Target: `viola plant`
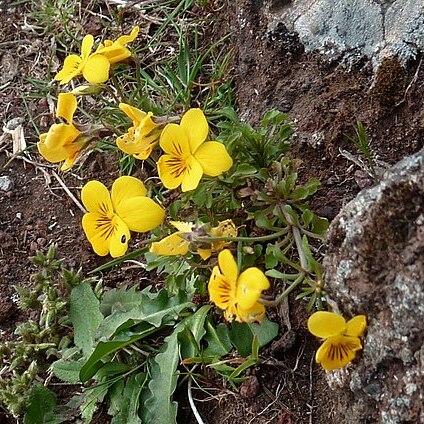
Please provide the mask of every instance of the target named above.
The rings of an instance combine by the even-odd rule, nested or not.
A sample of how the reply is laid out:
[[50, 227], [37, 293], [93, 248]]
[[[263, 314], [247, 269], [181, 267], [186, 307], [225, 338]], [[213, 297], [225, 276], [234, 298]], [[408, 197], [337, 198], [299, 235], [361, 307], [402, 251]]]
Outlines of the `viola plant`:
[[[189, 365], [201, 364], [224, 376], [233, 389], [244, 379], [243, 371], [262, 362], [259, 350], [279, 335], [278, 324], [267, 319], [267, 312], [289, 296], [307, 300], [306, 309], [323, 309], [326, 304], [325, 280], [319, 253], [325, 239], [328, 222], [309, 209], [308, 201], [320, 187], [316, 178], [299, 184], [295, 160], [288, 158], [292, 128], [288, 116], [275, 110], [267, 111], [256, 129], [240, 120], [231, 103], [230, 81], [224, 80], [225, 68], [213, 62], [218, 45], [201, 51], [196, 34], [190, 42], [174, 22], [185, 22], [190, 1], [180, 0], [172, 14], [164, 16], [155, 35], [140, 46], [137, 25], [128, 33], [95, 45], [94, 37], [88, 33], [82, 40], [81, 55], [71, 54], [65, 58], [63, 67], [55, 77], [60, 87], [81, 75], [90, 83], [59, 94], [56, 116], [62, 120], [40, 137], [36, 147], [46, 160], [53, 163], [64, 162], [62, 170], [70, 169], [81, 151], [115, 155], [122, 176], [116, 179], [110, 190], [99, 180], [88, 181], [81, 190], [81, 199], [87, 211], [82, 217], [82, 228], [96, 255], [115, 258], [92, 271], [96, 273], [130, 260], [143, 268], [157, 289], [138, 287], [139, 280], [132, 286], [97, 293], [86, 284], [71, 293], [70, 312], [74, 341], [50, 368], [56, 377], [71, 384], [89, 383], [91, 387], [76, 398], [84, 422], [91, 422], [97, 402], [110, 400], [109, 414], [118, 422], [174, 423], [177, 413], [173, 396], [182, 366], [190, 379], [194, 374]], [[312, 334], [326, 339], [317, 353], [317, 361], [327, 370], [347, 365], [362, 347], [359, 338], [365, 328], [365, 318], [357, 317], [346, 323], [343, 317], [326, 312], [316, 312], [307, 323]], [[131, 232], [146, 233], [136, 251], [131, 246]], [[87, 122], [83, 126], [73, 121], [78, 104]], [[178, 51], [169, 53], [165, 48], [176, 35], [179, 40]], [[146, 176], [144, 182], [130, 175], [134, 169]], [[218, 73], [210, 74], [210, 69], [221, 69]], [[176, 20], [177, 11], [183, 18]]]
[[149, 231], [161, 224], [165, 216], [165, 212], [162, 207], [146, 196], [147, 191], [143, 183], [134, 177], [122, 176], [114, 182], [110, 193], [100, 181], [90, 181], [82, 188], [81, 198], [88, 211], [83, 217], [82, 224], [85, 233], [95, 252], [102, 257], [109, 254], [113, 257], [122, 256], [127, 250], [130, 237], [130, 231], [143, 232]]
[[265, 315], [265, 306], [259, 302], [262, 292], [270, 288], [269, 280], [261, 270], [255, 267], [251, 267], [240, 273], [234, 258], [229, 250], [226, 249], [219, 253], [218, 260], [218, 265], [213, 268], [208, 287], [210, 299], [217, 306], [224, 311], [224, 317], [229, 321], [235, 320], [241, 322], [257, 322], [262, 323]]
[[120, 37], [114, 42], [110, 40], [106, 40], [103, 45], [101, 43], [93, 54], [92, 51], [94, 44], [94, 38], [91, 34], [87, 34], [82, 41], [81, 50], [81, 56], [74, 54], [67, 56], [64, 62], [63, 68], [56, 74], [54, 80], [62, 84], [69, 83], [72, 79], [81, 75], [91, 84], [97, 84], [106, 82], [109, 79], [110, 65], [123, 60], [131, 56], [131, 52], [124, 46], [132, 41], [138, 36], [139, 28], [135, 26], [130, 35]]
[[66, 170], [72, 167], [79, 153], [94, 135], [93, 133], [85, 133], [81, 132], [73, 121], [73, 117], [77, 107], [77, 101], [75, 96], [70, 93], [60, 93], [58, 97], [58, 102], [57, 106], [56, 117], [65, 121], [51, 126], [48, 132], [40, 135], [37, 145], [38, 150], [45, 159], [50, 162], [55, 163], [65, 161], [60, 169]]
[[323, 343], [316, 353], [316, 362], [320, 364], [325, 370], [330, 371], [344, 367], [355, 359], [357, 351], [361, 350], [362, 346], [359, 337], [363, 335], [367, 325], [365, 316], [361, 315], [355, 316], [346, 323], [345, 319], [340, 315], [335, 313], [323, 311], [318, 311], [311, 315], [308, 321], [308, 329], [313, 335], [324, 339]]
[[218, 225], [207, 230], [208, 225], [196, 225], [192, 223], [170, 221], [170, 224], [175, 227], [178, 231], [164, 238], [158, 242], [153, 242], [150, 247], [150, 252], [159, 255], [163, 256], [186, 255], [190, 251], [199, 255], [204, 260], [210, 259], [212, 252], [218, 252], [231, 243], [227, 242], [222, 242], [198, 243], [197, 238], [207, 239], [208, 236], [215, 237], [237, 237], [237, 230], [234, 224], [231, 220], [226, 220], [218, 223]]
[[215, 177], [230, 169], [233, 163], [232, 159], [228, 153], [224, 144], [214, 141], [206, 141], [209, 131], [209, 125], [203, 113], [200, 109], [190, 109], [182, 117], [180, 124], [168, 124], [164, 129], [160, 138], [160, 147], [165, 153], [158, 161], [157, 166], [159, 177], [166, 188], [174, 189], [180, 186], [183, 192], [195, 189], [198, 186], [203, 174], [210, 176]]
[[133, 155], [136, 159], [143, 160], [148, 158], [159, 141], [159, 138], [163, 128], [163, 126], [155, 122], [155, 119], [152, 112], [145, 113], [141, 110], [124, 103], [120, 103], [119, 108], [133, 121], [133, 126], [128, 129], [127, 133], [117, 138], [116, 143], [120, 150], [127, 154]]

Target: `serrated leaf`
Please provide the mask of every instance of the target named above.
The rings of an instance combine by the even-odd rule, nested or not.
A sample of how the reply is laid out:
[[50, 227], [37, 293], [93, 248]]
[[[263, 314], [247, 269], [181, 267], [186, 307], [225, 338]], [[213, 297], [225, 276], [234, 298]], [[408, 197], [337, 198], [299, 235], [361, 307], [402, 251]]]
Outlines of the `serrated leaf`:
[[85, 390], [81, 397], [82, 403], [80, 407], [81, 415], [84, 420], [83, 423], [91, 423], [93, 416], [97, 409], [97, 404], [103, 401], [108, 391], [108, 385], [98, 385]]
[[204, 355], [213, 356], [215, 355], [220, 356], [224, 356], [231, 350], [232, 346], [229, 335], [229, 330], [226, 324], [222, 323], [215, 328], [208, 320], [206, 324], [207, 333], [204, 339], [208, 344], [207, 348], [204, 351]]
[[[199, 353], [198, 351], [198, 347], [202, 338], [206, 334], [205, 325], [205, 320], [210, 309], [211, 309], [211, 305], [204, 305], [197, 310], [194, 314], [185, 319], [182, 323], [184, 327], [184, 331], [179, 334], [180, 352], [181, 358], [184, 359], [192, 357]], [[187, 332], [191, 332], [191, 337], [187, 336]]]
[[147, 374], [143, 373], [138, 373], [140, 374], [133, 375], [124, 382], [121, 380], [119, 385], [115, 385], [109, 392], [110, 402], [110, 407], [108, 413], [114, 416], [110, 424], [140, 424], [141, 420], [138, 413], [140, 402], [140, 396], [147, 378]]
[[86, 382], [96, 374], [96, 373], [103, 365], [102, 359], [119, 350], [151, 334], [158, 329], [146, 323], [144, 323], [137, 333], [127, 332], [120, 333], [119, 336], [112, 340], [106, 341], [100, 341], [91, 355], [81, 369], [79, 376], [82, 382]]
[[177, 366], [179, 362], [178, 339], [178, 335], [182, 328], [180, 330], [176, 329], [172, 334], [165, 339], [165, 342], [160, 351], [152, 360], [150, 369], [151, 379], [147, 390], [143, 394], [143, 400], [142, 417], [144, 423], [167, 424], [171, 424], [176, 423], [177, 409], [177, 403], [171, 399], [175, 390], [178, 376]]
[[62, 420], [54, 414], [56, 407], [56, 395], [49, 389], [41, 385], [34, 385], [29, 393], [27, 409], [24, 418], [24, 424], [54, 424], [62, 422]]
[[119, 312], [117, 311], [125, 312], [130, 310], [136, 306], [140, 302], [139, 293], [142, 293], [136, 291], [136, 285], [131, 287], [124, 287], [117, 289], [113, 289], [108, 291], [103, 294], [100, 304], [100, 310], [104, 317], [110, 316], [113, 312]]
[[77, 384], [80, 380], [79, 373], [86, 359], [74, 360], [69, 360], [61, 359], [54, 362], [51, 367], [52, 371], [55, 376], [61, 380], [71, 384]]
[[142, 322], [146, 322], [151, 324], [156, 327], [160, 327], [165, 317], [169, 319], [177, 319], [180, 313], [185, 309], [191, 308], [193, 304], [187, 301], [187, 296], [182, 290], [175, 296], [169, 297], [167, 289], [163, 289], [156, 294], [149, 291], [144, 290], [138, 293], [138, 301], [135, 307], [127, 311], [116, 311], [104, 319], [98, 330], [98, 337], [108, 339], [124, 324], [131, 320], [132, 325]]
[[102, 321], [103, 317], [99, 310], [99, 302], [89, 284], [87, 283], [82, 283], [73, 289], [71, 293], [70, 300], [69, 318], [73, 325], [74, 329], [74, 342], [82, 351], [84, 355], [88, 355], [92, 352], [96, 331]]

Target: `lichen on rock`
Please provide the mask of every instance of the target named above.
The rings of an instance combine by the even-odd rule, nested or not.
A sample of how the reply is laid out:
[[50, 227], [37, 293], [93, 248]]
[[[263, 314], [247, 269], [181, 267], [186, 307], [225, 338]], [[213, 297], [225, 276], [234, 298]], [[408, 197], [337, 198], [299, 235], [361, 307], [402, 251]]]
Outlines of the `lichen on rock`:
[[[356, 198], [346, 205], [332, 223], [329, 234], [329, 249], [324, 262], [329, 295], [344, 311], [353, 315], [360, 313], [367, 315], [369, 324], [362, 355], [343, 377], [337, 376], [339, 385], [350, 390], [339, 406], [340, 417], [349, 417], [349, 422], [382, 422], [387, 423], [424, 422], [423, 399], [424, 345], [424, 150], [403, 160], [386, 172], [381, 181], [374, 187], [361, 191]], [[329, 374], [329, 381], [335, 382], [335, 376]]]

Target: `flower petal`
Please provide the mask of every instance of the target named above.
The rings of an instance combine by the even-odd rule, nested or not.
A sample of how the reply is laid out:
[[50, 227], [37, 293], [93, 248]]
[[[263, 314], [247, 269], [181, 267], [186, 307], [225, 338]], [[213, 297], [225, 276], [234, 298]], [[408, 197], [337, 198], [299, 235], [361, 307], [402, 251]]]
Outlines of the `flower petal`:
[[172, 156], [185, 159], [192, 154], [191, 153], [190, 146], [188, 136], [186, 132], [180, 125], [171, 123], [166, 125], [161, 134], [160, 141], [160, 146], [165, 153]]
[[185, 175], [185, 161], [179, 158], [165, 154], [160, 157], [157, 163], [157, 168], [158, 174], [164, 186], [168, 189], [174, 189], [181, 185], [183, 179]]
[[359, 338], [355, 337], [334, 336], [327, 339], [321, 346], [316, 353], [316, 362], [321, 364], [324, 369], [328, 371], [344, 367], [354, 359], [358, 350], [362, 349], [362, 347]]
[[202, 260], [208, 260], [212, 253], [212, 250], [210, 249], [206, 249], [198, 248], [196, 253], [200, 256]]
[[110, 238], [104, 236], [104, 227], [99, 227], [99, 220], [101, 217], [96, 213], [85, 213], [82, 219], [82, 226], [88, 240], [90, 242], [95, 253], [100, 256], [105, 256], [109, 253], [110, 249]]
[[346, 321], [341, 315], [330, 312], [324, 311], [318, 311], [311, 315], [308, 320], [308, 328], [311, 333], [316, 336], [322, 338], [326, 338], [340, 334], [342, 334], [344, 330], [346, 325]]
[[257, 302], [261, 295], [262, 291], [268, 289], [270, 286], [269, 280], [261, 270], [255, 267], [251, 267], [242, 272], [239, 277], [237, 281], [237, 293], [236, 291], [237, 303], [241, 309], [247, 310], [252, 308]]
[[361, 336], [364, 332], [367, 326], [366, 317], [365, 315], [358, 315], [349, 320], [346, 325], [345, 334], [347, 336], [352, 336], [357, 337]]
[[124, 35], [119, 37], [116, 41], [117, 44], [125, 45], [133, 41], [137, 36], [139, 32], [139, 26], [135, 26], [129, 35]]
[[73, 78], [81, 74], [83, 65], [82, 59], [77, 55], [73, 54], [68, 56], [65, 58], [63, 68], [55, 75], [54, 80], [60, 82], [60, 84], [65, 84], [69, 82]]
[[222, 273], [229, 282], [235, 286], [238, 276], [238, 269], [237, 264], [230, 250], [226, 249], [219, 253], [218, 257], [218, 261], [219, 267]]
[[73, 120], [73, 116], [77, 108], [77, 100], [75, 96], [71, 93], [60, 93], [58, 97], [56, 116], [62, 118], [69, 124], [71, 124]]
[[91, 53], [92, 48], [94, 43], [94, 38], [91, 34], [87, 34], [83, 39], [81, 47], [81, 56], [83, 60], [87, 59]]
[[194, 156], [202, 167], [205, 174], [209, 176], [217, 176], [230, 169], [233, 163], [233, 161], [223, 144], [215, 141], [212, 141], [203, 143], [195, 152]]
[[120, 216], [115, 216], [114, 225], [114, 230], [112, 235], [110, 239], [110, 255], [114, 258], [119, 257], [125, 254], [128, 248], [128, 242], [130, 239], [130, 232], [127, 225], [118, 217]]
[[211, 302], [212, 302], [221, 309], [226, 310], [230, 305], [234, 304], [235, 292], [236, 288], [235, 281], [229, 281], [221, 272], [218, 266], [215, 266], [212, 271], [208, 286], [208, 290]]
[[125, 103], [119, 103], [119, 108], [132, 120], [134, 124], [134, 126], [138, 126], [142, 120], [146, 117], [147, 114], [145, 112], [130, 105]]
[[111, 196], [114, 207], [117, 212], [121, 202], [133, 197], [146, 196], [147, 192], [146, 188], [142, 181], [137, 178], [130, 176], [121, 176], [115, 180], [112, 186], [111, 192]]
[[67, 157], [61, 167], [61, 169], [62, 171], [66, 171], [70, 169], [74, 164], [78, 156], [79, 151], [74, 154], [74, 155]]
[[157, 242], [152, 243], [150, 248], [150, 252], [159, 255], [165, 256], [186, 255], [189, 249], [189, 243], [178, 235], [178, 233], [174, 233], [170, 235]]
[[94, 54], [89, 57], [84, 64], [82, 71], [83, 75], [86, 80], [92, 84], [96, 84], [103, 83], [107, 81], [109, 77], [110, 64], [107, 58], [102, 55], [98, 54]]
[[69, 157], [72, 156], [81, 149], [82, 144], [78, 142], [74, 142], [80, 133], [73, 125], [59, 124], [53, 124], [47, 133], [41, 134], [37, 146], [39, 152], [48, 162], [55, 163], [65, 160]]
[[237, 312], [235, 315], [236, 321], [241, 322], [249, 322], [247, 323], [255, 322], [262, 323], [265, 315], [265, 306], [259, 303], [255, 303], [251, 308], [245, 309], [241, 308], [240, 305], [237, 305]]
[[194, 108], [188, 110], [183, 116], [181, 120], [180, 125], [185, 131], [188, 136], [191, 148], [191, 152], [195, 152], [198, 147], [205, 141], [208, 135], [209, 130], [209, 126], [205, 116], [202, 110], [198, 108]]
[[183, 175], [181, 186], [182, 191], [184, 192], [196, 189], [201, 179], [203, 174], [203, 170], [198, 161], [191, 155], [186, 161], [187, 170]]
[[102, 216], [109, 216], [110, 219], [114, 215], [112, 203], [108, 189], [100, 182], [95, 180], [92, 180], [85, 184], [81, 192], [81, 199], [84, 205], [89, 212], [96, 213]]
[[138, 232], [147, 232], [160, 225], [163, 221], [165, 217], [165, 211], [156, 203], [150, 198], [143, 196], [139, 196], [137, 197], [133, 197], [122, 200], [116, 208], [116, 212], [121, 219], [123, 220], [130, 230]]

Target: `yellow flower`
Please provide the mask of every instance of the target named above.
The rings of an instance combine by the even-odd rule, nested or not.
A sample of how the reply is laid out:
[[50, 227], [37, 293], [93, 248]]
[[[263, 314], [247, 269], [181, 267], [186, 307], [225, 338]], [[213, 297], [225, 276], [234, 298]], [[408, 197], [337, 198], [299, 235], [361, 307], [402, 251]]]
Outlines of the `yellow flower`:
[[137, 36], [139, 32], [139, 26], [134, 27], [129, 35], [124, 35], [120, 37], [115, 41], [109, 40], [105, 40], [104, 43], [99, 45], [95, 53], [101, 54], [107, 58], [110, 64], [113, 64], [122, 61], [131, 56], [131, 53], [129, 49], [124, 46], [133, 41]]
[[233, 256], [229, 250], [225, 249], [219, 253], [218, 260], [218, 266], [215, 266], [210, 277], [208, 288], [210, 300], [221, 309], [224, 310], [224, 317], [231, 322], [234, 318], [239, 322], [262, 322], [265, 314], [265, 306], [258, 302], [262, 292], [270, 287], [270, 283], [265, 275], [262, 271], [255, 267], [248, 268], [239, 275], [239, 271], [237, 265]]
[[83, 188], [81, 194], [81, 199], [88, 212], [83, 216], [82, 223], [84, 231], [96, 254], [103, 257], [109, 253], [113, 257], [123, 256], [127, 250], [130, 237], [130, 231], [143, 232], [149, 231], [162, 223], [165, 213], [163, 209], [151, 199], [146, 196], [147, 191], [143, 183], [136, 178], [129, 176], [122, 176], [114, 182], [110, 193], [102, 183], [94, 180], [87, 183]]
[[179, 125], [171, 123], [166, 125], [160, 137], [160, 146], [165, 153], [160, 158], [157, 164], [159, 176], [166, 188], [170, 189], [174, 189], [181, 185], [182, 191], [187, 191], [195, 189], [198, 185], [203, 174], [210, 176], [217, 176], [231, 168], [233, 162], [224, 145], [215, 141], [211, 141], [205, 142], [209, 131], [209, 127], [206, 119], [202, 111], [196, 108], [188, 110], [183, 116]]
[[66, 123], [53, 124], [50, 128], [48, 132], [40, 135], [37, 147], [41, 155], [48, 161], [54, 163], [65, 161], [61, 169], [66, 170], [70, 168], [75, 161], [78, 154], [87, 142], [89, 138], [84, 136], [73, 124], [73, 116], [77, 108], [77, 101], [74, 95], [70, 93], [61, 93], [58, 97], [58, 102], [57, 106], [56, 117], [63, 119]]
[[[196, 236], [207, 237], [207, 234], [203, 234], [203, 226], [196, 230], [196, 226], [192, 223], [179, 222], [171, 221], [171, 223], [178, 231], [166, 237], [160, 241], [152, 243], [150, 248], [150, 252], [159, 255], [165, 256], [184, 255], [188, 253], [190, 248], [191, 243], [196, 245]], [[237, 237], [237, 230], [232, 220], [226, 220], [219, 223], [217, 227], [212, 227], [208, 234], [213, 236], [222, 237]], [[212, 252], [217, 252], [222, 250], [229, 242], [212, 242], [210, 248], [204, 247], [197, 247], [195, 253], [199, 254], [203, 260], [207, 260], [211, 256]], [[188, 234], [190, 241], [183, 237]]]
[[158, 142], [161, 130], [159, 129], [157, 124], [152, 120], [153, 113], [151, 112], [146, 113], [136, 108], [124, 103], [120, 103], [119, 106], [122, 111], [133, 121], [133, 126], [129, 128], [127, 133], [117, 138], [116, 142], [118, 147], [125, 153], [130, 154], [141, 160], [147, 159]]
[[324, 369], [328, 371], [344, 367], [354, 359], [358, 350], [363, 349], [359, 338], [364, 332], [366, 328], [366, 317], [363, 315], [356, 316], [346, 323], [345, 319], [340, 315], [335, 313], [323, 311], [318, 311], [311, 315], [308, 321], [308, 329], [312, 334], [325, 340], [316, 353], [316, 362], [321, 364]]
[[106, 56], [97, 53], [91, 54], [94, 41], [93, 35], [87, 34], [82, 41], [81, 52], [81, 56], [74, 54], [72, 54], [65, 58], [63, 67], [56, 75], [54, 79], [62, 84], [66, 84], [73, 78], [82, 74], [87, 81], [93, 84], [104, 83], [109, 77], [110, 63]]

